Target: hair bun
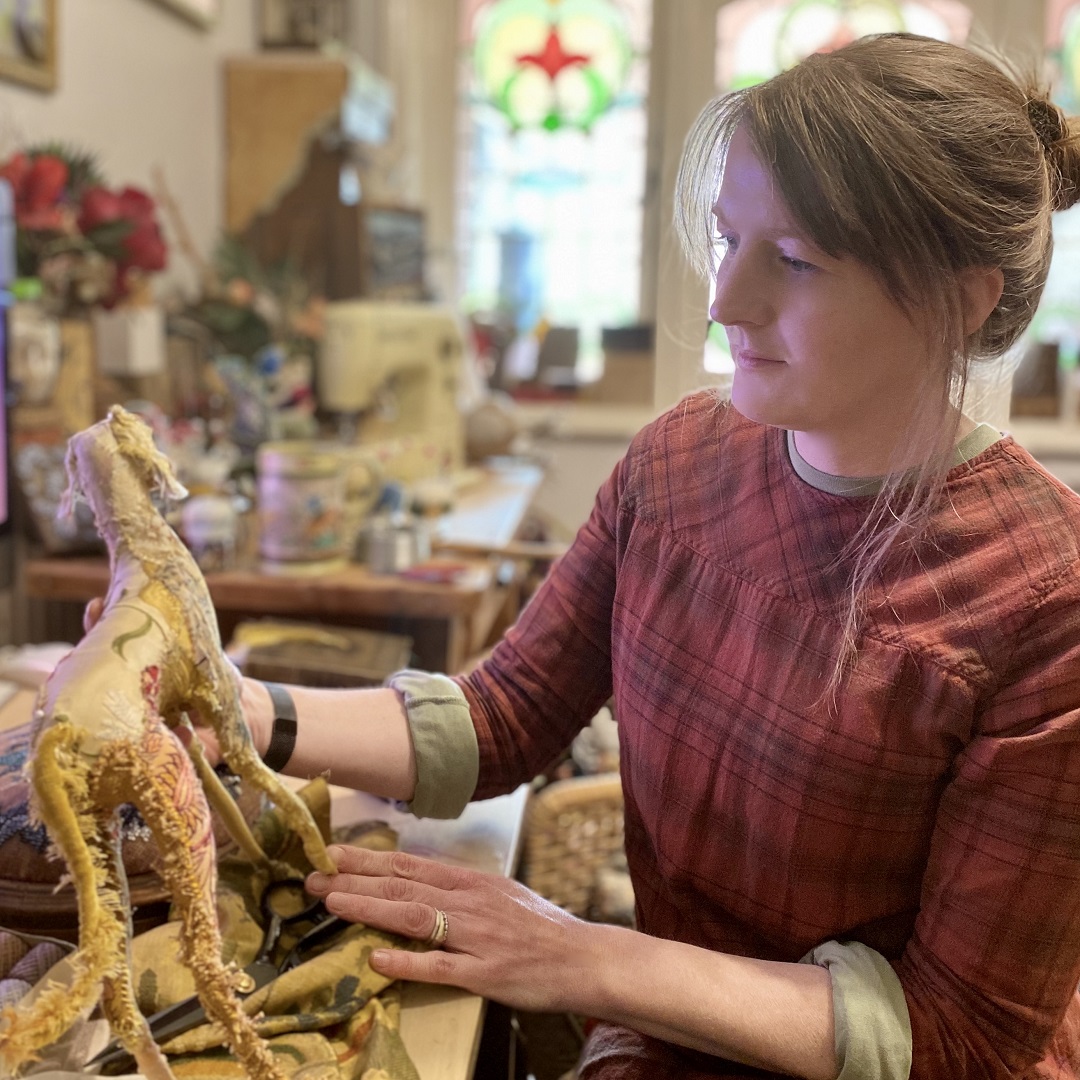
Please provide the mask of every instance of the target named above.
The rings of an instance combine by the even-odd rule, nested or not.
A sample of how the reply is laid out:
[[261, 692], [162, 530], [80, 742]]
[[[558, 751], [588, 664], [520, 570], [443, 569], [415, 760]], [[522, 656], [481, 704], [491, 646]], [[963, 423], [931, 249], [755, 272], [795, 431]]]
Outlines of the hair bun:
[[1047, 96], [1029, 96], [1025, 105], [1028, 118], [1036, 134], [1046, 150], [1051, 151], [1067, 134], [1067, 124], [1063, 113]]
[[1027, 117], [1044, 150], [1049, 168], [1052, 190], [1052, 210], [1057, 211], [1067, 209], [1080, 200], [1080, 148], [1077, 144], [1077, 136], [1070, 131], [1069, 121], [1061, 109], [1043, 93], [1030, 94], [1025, 103]]

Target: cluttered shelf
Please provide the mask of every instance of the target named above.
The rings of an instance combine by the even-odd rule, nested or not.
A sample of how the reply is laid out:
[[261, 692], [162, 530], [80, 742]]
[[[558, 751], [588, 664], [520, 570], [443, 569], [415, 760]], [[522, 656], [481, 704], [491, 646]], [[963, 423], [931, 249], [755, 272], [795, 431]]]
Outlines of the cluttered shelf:
[[[452, 510], [438, 519], [433, 528], [433, 544], [438, 553], [431, 561], [409, 568], [408, 575], [375, 573], [367, 566], [353, 563], [315, 574], [270, 573], [249, 559], [241, 566], [205, 574], [225, 638], [243, 617], [270, 615], [393, 630], [412, 636], [416, 664], [432, 670], [459, 671], [470, 656], [482, 649], [513, 594], [500, 570], [501, 555], [517, 533], [543, 476], [540, 467], [513, 461], [485, 468], [461, 491]], [[27, 595], [35, 600], [85, 603], [90, 598], [104, 594], [109, 582], [108, 564], [103, 557], [51, 557], [28, 559], [21, 570]]]

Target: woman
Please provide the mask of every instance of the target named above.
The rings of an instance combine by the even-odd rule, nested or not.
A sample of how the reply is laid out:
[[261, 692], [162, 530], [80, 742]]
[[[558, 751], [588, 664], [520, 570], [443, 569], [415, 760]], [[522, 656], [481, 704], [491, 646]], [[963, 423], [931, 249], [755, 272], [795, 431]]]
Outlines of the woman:
[[[894, 34], [862, 40], [708, 106], [687, 143], [677, 221], [691, 253], [706, 264], [721, 239], [712, 317], [725, 325], [737, 367], [730, 406], [696, 394], [642, 432], [599, 494], [590, 520], [488, 662], [464, 679], [403, 673], [377, 691], [293, 690], [300, 721], [295, 746], [272, 751], [297, 776], [331, 767], [331, 780], [410, 801], [417, 812], [455, 814], [466, 801], [510, 790], [549, 762], [613, 692], [620, 721], [627, 850], [637, 901], [638, 931], [581, 923], [510, 882], [406, 857], [338, 848], [339, 874], [309, 880], [334, 912], [443, 945], [427, 953], [377, 952], [370, 962], [387, 975], [459, 985], [517, 1007], [580, 1012], [602, 1020], [584, 1052], [582, 1078], [780, 1075], [822, 1078], [1080, 1077], [1080, 500], [999, 431], [973, 424], [957, 409], [970, 365], [998, 355], [1022, 333], [1038, 303], [1050, 255], [1050, 212], [1076, 201], [1080, 154], [1060, 112], [1044, 98], [962, 48]], [[273, 709], [266, 689], [248, 680], [244, 697], [257, 746], [270, 744]]]

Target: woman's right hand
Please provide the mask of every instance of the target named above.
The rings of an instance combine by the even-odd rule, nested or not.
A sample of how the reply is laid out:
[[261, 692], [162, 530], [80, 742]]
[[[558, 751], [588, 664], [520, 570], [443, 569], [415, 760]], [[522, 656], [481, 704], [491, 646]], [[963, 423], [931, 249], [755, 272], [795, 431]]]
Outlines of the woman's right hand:
[[[230, 671], [235, 677], [239, 692], [242, 719], [248, 728], [256, 752], [262, 757], [269, 744], [274, 715], [273, 704], [263, 682], [244, 676], [232, 661], [225, 657]], [[211, 765], [216, 765], [222, 760], [216, 731], [204, 722], [197, 710], [188, 710], [186, 713], [203, 745], [204, 752]], [[99, 621], [104, 610], [104, 597], [95, 597], [88, 602], [83, 613], [83, 632], [88, 633]], [[190, 736], [186, 727], [182, 725], [173, 729], [185, 746]]]

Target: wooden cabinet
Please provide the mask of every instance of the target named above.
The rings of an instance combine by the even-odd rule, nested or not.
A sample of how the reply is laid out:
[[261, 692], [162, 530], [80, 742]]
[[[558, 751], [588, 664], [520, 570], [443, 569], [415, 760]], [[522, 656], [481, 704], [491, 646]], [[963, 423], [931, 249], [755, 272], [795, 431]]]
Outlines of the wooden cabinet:
[[370, 297], [400, 300], [425, 299], [424, 250], [424, 216], [417, 208], [373, 202], [356, 193], [363, 190], [363, 146], [343, 135], [342, 110], [364, 108], [356, 93], [352, 73], [346, 60], [301, 54], [271, 54], [226, 60], [226, 229], [242, 238], [264, 267], [287, 260], [299, 268], [312, 291], [331, 300]]

